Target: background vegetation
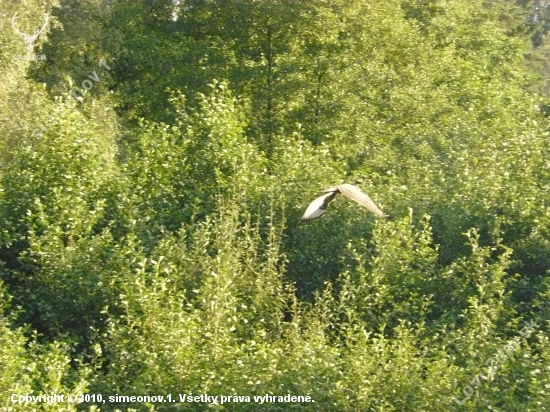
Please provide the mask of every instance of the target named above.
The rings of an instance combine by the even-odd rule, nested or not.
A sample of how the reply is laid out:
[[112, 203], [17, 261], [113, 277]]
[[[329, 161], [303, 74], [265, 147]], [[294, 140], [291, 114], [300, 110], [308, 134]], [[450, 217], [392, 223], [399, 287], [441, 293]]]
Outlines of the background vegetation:
[[[223, 0], [51, 1], [0, 3], [0, 102], [1, 161], [0, 182], [0, 407], [4, 411], [50, 410], [401, 411], [550, 411], [550, 278], [550, 175], [548, 75], [550, 8], [545, 1], [356, 0], [266, 1]], [[37, 404], [29, 407], [9, 400], [13, 393], [23, 395], [97, 393], [108, 395], [310, 395], [316, 403], [230, 403], [222, 405], [174, 403]], [[307, 224], [297, 223], [306, 206], [322, 188], [342, 182], [355, 183], [395, 218], [384, 222], [340, 198], [323, 218]], [[48, 12], [51, 21], [34, 49], [48, 58], [37, 62], [13, 58], [25, 53], [24, 41], [8, 23], [18, 10], [20, 29], [32, 33]], [[518, 345], [489, 377], [491, 362], [515, 339]], [[530, 334], [521, 334], [526, 321], [534, 325]], [[83, 93], [85, 79], [93, 86]]]

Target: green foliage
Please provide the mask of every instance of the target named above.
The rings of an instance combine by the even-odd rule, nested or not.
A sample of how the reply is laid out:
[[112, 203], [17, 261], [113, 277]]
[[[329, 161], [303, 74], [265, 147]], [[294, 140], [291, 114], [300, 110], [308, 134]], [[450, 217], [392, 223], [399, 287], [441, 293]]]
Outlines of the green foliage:
[[[187, 248], [183, 232], [160, 243], [150, 257], [135, 262], [120, 295], [124, 315], [110, 317], [108, 330], [110, 358], [109, 373], [100, 385], [109, 384], [108, 389], [114, 388], [121, 393], [169, 389], [175, 393], [194, 392], [248, 392], [255, 384], [242, 378], [243, 374], [259, 375], [254, 369], [261, 360], [257, 351], [264, 349], [271, 351], [268, 342], [277, 341], [281, 334], [285, 292], [281, 283], [281, 267], [276, 229], [269, 232], [264, 243], [250, 219], [240, 215], [236, 205], [224, 201], [219, 216], [204, 222], [196, 230], [192, 248]], [[222, 371], [240, 367], [238, 375]]]
[[[112, 137], [100, 136], [92, 125], [106, 119], [94, 117], [88, 119], [75, 109], [64, 109], [43, 137], [36, 136], [31, 147], [21, 151], [2, 176], [3, 194], [0, 213], [3, 224], [1, 252], [6, 258], [8, 271], [6, 277], [18, 293], [13, 293], [16, 302], [26, 309], [19, 320], [33, 323], [41, 332], [51, 336], [76, 333], [80, 338], [90, 333], [90, 327], [101, 322], [99, 315], [108, 292], [103, 286], [112, 267], [108, 264], [114, 244], [107, 213], [112, 210], [116, 190], [110, 180], [119, 174], [114, 157], [116, 150]], [[64, 105], [59, 101], [49, 106], [53, 110]], [[78, 344], [89, 344], [86, 338]]]
[[[2, 282], [0, 325], [0, 410], [24, 410], [25, 406], [9, 401], [11, 394], [94, 393], [108, 395], [170, 395], [179, 402], [151, 403], [39, 404], [35, 410], [337, 410], [346, 411], [549, 410], [550, 348], [548, 337], [550, 282], [549, 139], [544, 98], [534, 93], [524, 54], [530, 36], [545, 29], [530, 26], [527, 2], [430, 0], [270, 2], [212, 1], [85, 1], [77, 3], [61, 1], [49, 10], [52, 25], [37, 44], [49, 59], [34, 63], [9, 58], [23, 41], [8, 25], [1, 26], [0, 79], [2, 154], [0, 176], [0, 278]], [[323, 188], [342, 182], [360, 185], [393, 219], [378, 219], [340, 195], [321, 219], [299, 224], [301, 213]], [[219, 405], [180, 403], [178, 394], [219, 396], [310, 395], [315, 403], [245, 402]], [[99, 59], [107, 59], [110, 69], [80, 102], [64, 103], [74, 84], [97, 70]], [[26, 5], [30, 22], [44, 14], [40, 5]], [[13, 4], [0, 6], [0, 15], [8, 19], [16, 11]]]
[[130, 182], [139, 215], [139, 224], [144, 224], [143, 230], [147, 233], [148, 241], [154, 241], [157, 234], [164, 230], [173, 231], [179, 229], [182, 223], [196, 221], [214, 211], [214, 197], [218, 191], [228, 195], [241, 196], [244, 202], [250, 200], [257, 203], [265, 190], [266, 160], [254, 146], [247, 142], [243, 132], [244, 118], [238, 102], [227, 88], [227, 84], [214, 82], [210, 95], [200, 95], [198, 108], [190, 110], [185, 107], [185, 96], [175, 93], [171, 100], [177, 112], [177, 118], [174, 125], [143, 122], [138, 143], [129, 156], [125, 167], [130, 178]]
[[[77, 411], [76, 404], [72, 403], [34, 402], [26, 403], [26, 399], [20, 400], [19, 396], [46, 396], [54, 394], [65, 394], [65, 398], [71, 395], [78, 395], [86, 391], [89, 386], [88, 379], [93, 369], [80, 363], [79, 368], [75, 370], [71, 365], [70, 351], [67, 345], [62, 342], [55, 341], [48, 344], [40, 344], [34, 335], [29, 339], [25, 336], [24, 329], [10, 327], [10, 319], [5, 316], [5, 307], [9, 302], [2, 284], [0, 290], [3, 294], [0, 303], [0, 366], [3, 372], [0, 378], [0, 392], [3, 398], [0, 410], [5, 411], [25, 411], [31, 409], [39, 411]], [[12, 402], [12, 395], [16, 395], [16, 402]]]

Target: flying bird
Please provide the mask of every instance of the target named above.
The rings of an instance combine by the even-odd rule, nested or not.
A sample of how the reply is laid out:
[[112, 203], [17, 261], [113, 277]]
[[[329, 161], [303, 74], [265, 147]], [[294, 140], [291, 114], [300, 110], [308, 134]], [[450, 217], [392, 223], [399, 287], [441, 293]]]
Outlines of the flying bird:
[[309, 205], [301, 219], [301, 221], [306, 221], [315, 219], [323, 215], [326, 211], [331, 201], [335, 198], [337, 194], [341, 194], [356, 202], [377, 216], [383, 218], [389, 217], [381, 211], [368, 195], [363, 192], [356, 186], [349, 184], [342, 184], [337, 186], [331, 187], [323, 190], [323, 195], [317, 198]]

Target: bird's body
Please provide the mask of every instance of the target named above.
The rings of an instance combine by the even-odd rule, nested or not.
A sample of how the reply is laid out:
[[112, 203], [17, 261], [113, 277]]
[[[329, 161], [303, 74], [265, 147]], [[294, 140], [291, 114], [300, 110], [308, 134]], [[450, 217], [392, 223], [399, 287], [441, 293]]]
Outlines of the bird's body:
[[335, 198], [337, 194], [341, 194], [353, 200], [377, 216], [382, 218], [389, 217], [381, 211], [368, 195], [363, 192], [356, 186], [349, 184], [342, 184], [337, 186], [328, 188], [323, 191], [323, 195], [315, 199], [308, 207], [301, 220], [304, 221], [315, 219], [323, 215], [326, 211], [330, 202]]
[[334, 191], [335, 192], [328, 192], [317, 198], [309, 205], [301, 220], [311, 220], [319, 217], [325, 213], [327, 209], [329, 204], [338, 192]]

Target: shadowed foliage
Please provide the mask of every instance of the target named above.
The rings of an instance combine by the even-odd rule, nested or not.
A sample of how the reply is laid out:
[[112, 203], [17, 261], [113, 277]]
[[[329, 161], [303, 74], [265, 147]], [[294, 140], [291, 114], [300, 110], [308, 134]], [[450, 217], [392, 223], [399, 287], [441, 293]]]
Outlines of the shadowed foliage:
[[[548, 339], [550, 246], [548, 97], [545, 92], [548, 7], [541, 1], [362, 0], [262, 1], [145, 1], [62, 0], [0, 4], [0, 65], [0, 313], [0, 411], [27, 411], [29, 407], [11, 395], [102, 394], [103, 398], [79, 403], [33, 403], [33, 410], [100, 411], [446, 411], [451, 410], [550, 411], [550, 344]], [[18, 27], [31, 33], [47, 12], [50, 18], [34, 49], [48, 59], [13, 58], [26, 52], [24, 39], [8, 24], [16, 11]], [[299, 220], [305, 209], [314, 215], [340, 192], [384, 219], [378, 219], [352, 201], [332, 201], [329, 214], [302, 225]], [[181, 401], [180, 396], [206, 395], [227, 397], [223, 403]], [[309, 396], [315, 402], [258, 401], [263, 396]], [[171, 396], [165, 403], [108, 397], [115, 396]]]

